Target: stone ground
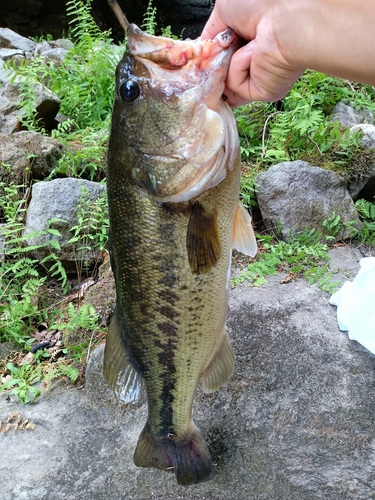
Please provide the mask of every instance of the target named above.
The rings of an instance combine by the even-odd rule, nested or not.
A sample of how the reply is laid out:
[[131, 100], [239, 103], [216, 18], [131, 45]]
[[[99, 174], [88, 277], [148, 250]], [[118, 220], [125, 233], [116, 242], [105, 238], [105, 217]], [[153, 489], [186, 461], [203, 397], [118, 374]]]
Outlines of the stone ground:
[[[245, 283], [231, 291], [228, 327], [236, 354], [236, 371], [230, 382], [213, 395], [205, 395], [198, 389], [194, 410], [195, 420], [206, 437], [216, 465], [215, 478], [209, 482], [187, 487], [178, 486], [173, 475], [161, 471], [136, 468], [131, 460], [137, 440], [146, 418], [146, 403], [128, 407], [116, 403], [104, 385], [100, 373], [102, 347], [95, 351], [88, 370], [86, 388], [79, 390], [59, 384], [44, 394], [36, 404], [24, 406], [4, 394], [0, 395], [0, 419], [3, 423], [14, 411], [35, 424], [34, 430], [12, 430], [0, 433], [0, 500], [130, 500], [175, 499], [260, 500], [375, 499], [375, 430], [374, 379], [375, 357], [337, 328], [336, 309], [328, 303], [329, 295], [301, 279], [280, 285], [282, 275], [272, 277], [261, 288], [248, 288]], [[352, 279], [357, 271], [360, 252], [347, 247], [333, 250], [331, 265], [343, 279]]]

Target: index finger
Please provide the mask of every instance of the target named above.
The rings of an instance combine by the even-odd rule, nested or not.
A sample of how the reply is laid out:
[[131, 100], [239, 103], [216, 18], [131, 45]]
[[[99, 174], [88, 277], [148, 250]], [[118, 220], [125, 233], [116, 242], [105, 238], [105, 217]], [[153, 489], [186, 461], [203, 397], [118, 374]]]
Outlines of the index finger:
[[212, 39], [219, 33], [226, 30], [229, 26], [223, 22], [217, 13], [216, 7], [214, 8], [202, 32], [201, 37], [202, 40], [208, 39]]

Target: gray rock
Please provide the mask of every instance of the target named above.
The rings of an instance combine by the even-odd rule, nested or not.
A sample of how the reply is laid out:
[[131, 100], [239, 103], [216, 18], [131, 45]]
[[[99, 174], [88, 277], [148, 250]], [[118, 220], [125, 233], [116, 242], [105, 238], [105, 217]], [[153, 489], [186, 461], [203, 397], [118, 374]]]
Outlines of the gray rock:
[[369, 150], [374, 149], [373, 161], [366, 165], [367, 169], [363, 172], [363, 167], [359, 166], [357, 178], [348, 184], [348, 189], [350, 194], [354, 200], [361, 198], [374, 202], [375, 200], [375, 126], [368, 124], [359, 124], [350, 128], [351, 133], [358, 130], [363, 131], [363, 136], [361, 139], [361, 143], [362, 147]]
[[43, 180], [56, 168], [57, 162], [61, 157], [64, 151], [62, 144], [55, 140], [32, 131], [23, 131], [12, 134], [0, 134], [0, 149], [1, 153], [0, 176], [0, 180], [8, 184], [12, 183], [17, 185], [28, 184], [30, 178], [37, 180]]
[[0, 59], [4, 60], [4, 61], [12, 58], [17, 55], [23, 55], [23, 53], [22, 51], [18, 49], [4, 48], [0, 48]]
[[[1, 58], [0, 61], [0, 84], [4, 83], [8, 83], [10, 81], [11, 77], [8, 70], [4, 67], [5, 65], [4, 61]], [[0, 87], [1, 89], [1, 84]]]
[[[0, 484], [2, 499], [55, 500], [174, 500], [178, 499], [195, 500], [366, 500], [373, 498], [375, 479], [373, 468], [375, 435], [373, 393], [375, 357], [337, 329], [336, 309], [328, 304], [329, 296], [300, 279], [281, 285], [279, 275], [260, 288], [238, 287], [231, 291], [228, 327], [236, 355], [235, 373], [228, 383], [214, 394], [204, 395], [199, 388], [194, 405], [194, 419], [207, 439], [216, 467], [214, 480], [188, 487], [178, 486], [173, 475], [159, 470], [136, 468], [132, 459], [139, 435], [146, 420], [146, 405], [107, 406], [101, 371], [102, 347], [93, 352], [85, 390], [58, 388], [44, 393], [38, 404], [22, 406], [22, 416], [37, 425], [33, 431], [11, 431], [2, 434], [2, 459], [0, 463]], [[17, 402], [6, 402], [7, 394], [0, 394], [0, 420], [4, 422], [11, 413], [19, 408]], [[345, 264], [354, 270], [355, 260]]]
[[3, 84], [0, 88], [0, 134], [3, 130], [7, 133], [10, 133], [6, 130], [9, 126], [9, 123], [13, 123], [10, 128], [11, 131], [15, 130], [18, 124], [18, 120], [17, 117], [21, 115], [21, 111], [18, 109], [17, 104], [11, 101], [7, 96], [2, 94], [2, 89], [6, 88], [7, 84]]
[[330, 258], [329, 267], [334, 276], [334, 282], [339, 280], [343, 283], [348, 280], [353, 280], [359, 270], [359, 260], [365, 256], [358, 248], [356, 248], [349, 246], [343, 246], [335, 248], [331, 248], [328, 253]]
[[1, 342], [0, 345], [0, 362], [4, 361], [11, 353], [12, 352], [17, 351], [15, 352], [20, 352], [21, 350], [20, 345], [15, 342]]
[[[3, 80], [3, 84], [0, 88], [0, 133], [12, 133], [22, 128], [18, 120], [24, 113], [20, 107], [22, 99], [21, 95], [22, 83], [22, 79], [18, 78], [14, 83], [4, 80], [10, 78], [7, 72], [3, 70], [0, 76]], [[32, 87], [34, 94], [35, 104], [35, 108], [37, 115], [42, 125], [49, 129], [53, 128], [54, 123], [54, 119], [60, 107], [60, 99], [48, 89], [39, 83], [33, 83]]]
[[[334, 172], [311, 166], [306, 162], [296, 161], [294, 162], [285, 162], [272, 166], [268, 171], [257, 176], [256, 182], [258, 186], [257, 197], [263, 220], [267, 228], [279, 234], [286, 241], [290, 241], [290, 233], [303, 232], [306, 228], [320, 230], [324, 235], [328, 234], [323, 225], [323, 221], [332, 217], [333, 212], [340, 215], [342, 224], [354, 221], [354, 232], [362, 227], [355, 206], [349, 194], [344, 180]], [[353, 231], [344, 226], [341, 231], [337, 234], [336, 239], [343, 239], [353, 236]]]
[[[70, 178], [66, 178], [34, 184], [32, 190], [32, 198], [28, 208], [24, 234], [27, 238], [27, 244], [31, 246], [38, 245], [46, 245], [32, 253], [36, 259], [42, 259], [51, 253], [48, 243], [51, 239], [58, 240], [62, 250], [53, 250], [59, 258], [68, 273], [76, 273], [84, 262], [90, 266], [101, 262], [102, 256], [98, 249], [91, 250], [86, 248], [81, 250], [83, 246], [91, 246], [91, 242], [81, 241], [74, 243], [68, 243], [74, 234], [69, 229], [77, 224], [77, 207], [82, 197], [82, 189], [87, 190], [87, 199], [93, 203], [105, 192], [105, 185], [85, 180]], [[27, 237], [36, 231], [45, 231], [49, 226], [49, 221], [54, 218], [60, 220], [51, 226], [60, 232], [61, 236], [51, 236], [47, 234]]]
[[0, 28], [0, 48], [8, 48], [19, 49], [24, 52], [28, 51], [30, 52], [34, 51], [37, 45], [35, 42], [18, 34], [11, 30], [7, 28]]
[[61, 61], [65, 58], [67, 53], [70, 48], [74, 46], [69, 40], [61, 39], [56, 41], [52, 41], [49, 43], [45, 41], [37, 45], [35, 52], [35, 55], [41, 55], [46, 58], [57, 61]]
[[36, 48], [35, 49], [35, 55], [40, 55], [44, 53], [44, 52], [52, 49], [52, 46], [47, 41], [43, 41], [43, 42], [37, 44]]
[[47, 50], [42, 53], [42, 56], [48, 59], [54, 60], [56, 61], [60, 61], [64, 60], [67, 54], [67, 50], [63, 48], [52, 48], [48, 50]]
[[50, 42], [52, 48], [62, 48], [68, 51], [74, 47], [74, 45], [72, 41], [68, 39], [63, 39], [59, 38], [61, 39], [54, 40]]
[[359, 130], [363, 133], [363, 135], [361, 139], [361, 145], [367, 149], [371, 149], [375, 148], [375, 125], [369, 124], [357, 124], [359, 125], [355, 125], [350, 128], [350, 132], [352, 133]]
[[340, 124], [346, 127], [351, 127], [358, 124], [374, 124], [374, 116], [371, 111], [366, 109], [356, 110], [353, 106], [342, 101], [335, 106], [332, 113], [331, 118], [332, 120], [336, 120], [340, 122]]

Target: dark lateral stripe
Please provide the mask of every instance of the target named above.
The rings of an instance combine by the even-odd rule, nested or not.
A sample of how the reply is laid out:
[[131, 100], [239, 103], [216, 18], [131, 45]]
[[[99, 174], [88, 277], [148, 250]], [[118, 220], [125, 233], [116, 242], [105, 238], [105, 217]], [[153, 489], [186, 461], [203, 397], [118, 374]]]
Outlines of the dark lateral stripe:
[[159, 363], [163, 368], [160, 374], [160, 376], [162, 383], [162, 387], [160, 396], [162, 401], [161, 409], [159, 415], [162, 435], [166, 436], [169, 434], [174, 433], [173, 424], [173, 409], [174, 395], [173, 395], [176, 384], [175, 352], [177, 348], [177, 327], [171, 322], [165, 322], [158, 325], [158, 327], [166, 338], [166, 343], [162, 344], [163, 352], [159, 354]]
[[[173, 291], [177, 289], [178, 277], [178, 272], [173, 258], [165, 256], [159, 260], [159, 270], [163, 276], [165, 281], [158, 294], [161, 304], [157, 311], [167, 320], [159, 322], [157, 326], [160, 333], [160, 346], [164, 352], [159, 354], [159, 363], [163, 367], [160, 374], [162, 385], [160, 396], [162, 403], [159, 416], [160, 429], [163, 437], [167, 437], [167, 435], [174, 434], [173, 425], [174, 411], [173, 413], [174, 393], [176, 385], [176, 377], [175, 354], [178, 344], [178, 329], [177, 329], [179, 313], [175, 306], [179, 299], [178, 295]], [[162, 238], [169, 238], [171, 242], [175, 241], [176, 236], [175, 231], [175, 225], [170, 221], [179, 215], [171, 212], [168, 216], [168, 221], [161, 222], [159, 226], [159, 233]]]

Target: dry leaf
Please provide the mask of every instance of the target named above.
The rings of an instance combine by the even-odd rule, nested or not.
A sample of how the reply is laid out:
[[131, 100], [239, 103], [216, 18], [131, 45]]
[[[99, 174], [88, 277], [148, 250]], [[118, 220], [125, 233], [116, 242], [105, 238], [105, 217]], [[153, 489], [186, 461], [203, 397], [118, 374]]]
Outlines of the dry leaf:
[[35, 428], [35, 424], [31, 422], [27, 419], [22, 419], [22, 417], [16, 410], [6, 419], [6, 423], [0, 421], [0, 432], [4, 433], [13, 430], [32, 430]]
[[289, 283], [298, 277], [298, 273], [289, 273], [284, 279], [280, 281], [280, 284], [285, 284]]

